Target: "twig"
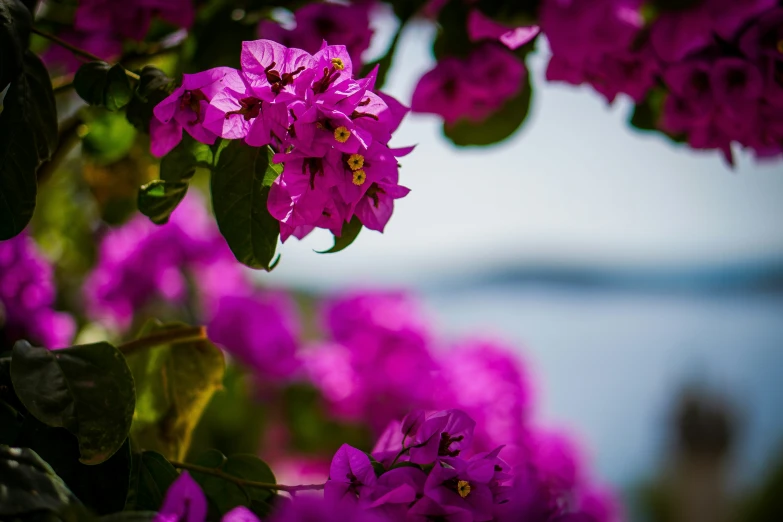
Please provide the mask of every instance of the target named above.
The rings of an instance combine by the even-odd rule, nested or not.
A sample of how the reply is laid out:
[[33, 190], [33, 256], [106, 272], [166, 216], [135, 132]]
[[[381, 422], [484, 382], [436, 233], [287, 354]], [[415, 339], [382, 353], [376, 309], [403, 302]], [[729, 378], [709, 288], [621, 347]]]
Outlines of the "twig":
[[126, 355], [133, 352], [160, 345], [198, 341], [207, 339], [206, 328], [202, 326], [196, 327], [184, 327], [169, 330], [124, 343], [118, 346], [119, 351]]
[[[74, 54], [89, 61], [103, 61], [101, 58], [97, 56], [71, 44], [52, 34], [34, 27], [30, 31], [53, 42], [70, 51]], [[140, 79], [139, 75], [124, 68], [126, 74], [128, 77], [138, 81]]]
[[323, 490], [325, 485], [321, 484], [300, 485], [294, 486], [260, 482], [248, 480], [228, 474], [217, 468], [212, 468], [186, 463], [171, 461], [170, 463], [176, 468], [212, 475], [234, 483], [238, 485], [252, 488], [284, 491], [292, 493], [309, 490]]

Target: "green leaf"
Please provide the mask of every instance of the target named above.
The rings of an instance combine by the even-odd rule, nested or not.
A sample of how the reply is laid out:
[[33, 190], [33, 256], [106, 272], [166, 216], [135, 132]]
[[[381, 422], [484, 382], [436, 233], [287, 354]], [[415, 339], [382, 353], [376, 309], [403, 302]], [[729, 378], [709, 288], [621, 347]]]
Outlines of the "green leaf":
[[0, 400], [0, 444], [12, 445], [16, 440], [22, 425], [22, 418], [18, 411], [5, 401]]
[[340, 236], [335, 236], [334, 246], [331, 249], [317, 253], [325, 254], [340, 252], [352, 244], [358, 236], [362, 229], [362, 224], [356, 216], [353, 216], [350, 222], [344, 223], [341, 232]]
[[130, 101], [133, 95], [133, 91], [130, 81], [121, 65], [117, 64], [113, 66], [105, 62], [96, 61], [85, 64], [79, 68], [74, 77], [74, 87], [78, 95], [90, 105], [106, 107], [108, 110], [115, 111], [125, 107]]
[[37, 56], [28, 51], [23, 58], [24, 69], [21, 75], [12, 82], [4, 100], [4, 107], [0, 117], [0, 240], [6, 240], [19, 234], [29, 222], [34, 212], [37, 192], [36, 172], [41, 163], [49, 159], [57, 146], [58, 138], [57, 115], [51, 83], [46, 68]]
[[176, 469], [159, 453], [152, 451], [146, 451], [142, 453], [133, 455], [133, 470], [131, 476], [131, 485], [125, 509], [132, 510], [159, 510], [168, 489], [178, 476]]
[[183, 140], [168, 154], [161, 159], [160, 172], [160, 177], [162, 180], [175, 182], [182, 181], [189, 181], [193, 176], [197, 167], [212, 168], [214, 159], [214, 154], [209, 146], [196, 141], [188, 133], [183, 133]]
[[0, 0], [0, 92], [19, 76], [23, 69], [23, 58], [29, 44], [29, 37], [32, 20], [31, 11], [21, 2], [17, 0]]
[[130, 444], [127, 438], [121, 448], [107, 460], [97, 465], [86, 465], [79, 461], [80, 454], [78, 440], [67, 429], [49, 427], [31, 416], [26, 416], [15, 445], [30, 448], [51, 466], [54, 471], [64, 482], [77, 498], [93, 512], [99, 515], [116, 512], [124, 508], [129, 485], [131, 464]]
[[242, 263], [252, 268], [270, 270], [274, 267], [273, 261], [279, 237], [279, 222], [268, 213], [267, 201], [271, 184], [282, 171], [282, 166], [272, 163], [272, 149], [250, 147], [238, 139], [230, 142], [220, 151], [211, 179], [211, 190], [213, 207], [219, 228], [236, 258]]
[[155, 180], [139, 188], [138, 201], [138, 207], [140, 212], [149, 218], [154, 223], [160, 225], [167, 223], [171, 214], [185, 197], [189, 186], [188, 182], [172, 182], [161, 180]]
[[144, 133], [149, 133], [149, 124], [153, 116], [154, 107], [166, 98], [174, 90], [174, 81], [161, 70], [151, 66], [145, 66], [139, 74], [140, 78], [133, 96], [126, 109], [126, 116], [129, 122]]
[[49, 465], [30, 449], [9, 447], [5, 445], [0, 445], [0, 519], [4, 520], [8, 517], [22, 515], [38, 511], [57, 511], [73, 503], [79, 503], [63, 482], [54, 472]]
[[462, 120], [452, 125], [444, 124], [444, 135], [456, 145], [462, 147], [471, 146], [484, 146], [496, 144], [507, 139], [515, 133], [525, 121], [530, 109], [532, 91], [529, 76], [525, 80], [521, 92], [514, 98], [506, 102], [502, 108], [482, 122], [475, 122]]
[[85, 116], [85, 125], [87, 132], [82, 141], [82, 151], [88, 155], [89, 159], [100, 165], [105, 166], [112, 164], [126, 157], [135, 143], [137, 131], [121, 113], [111, 112], [98, 108], [82, 111], [82, 115]]
[[105, 342], [53, 351], [32, 346], [27, 341], [19, 341], [14, 345], [10, 372], [14, 389], [19, 399], [31, 414], [43, 423], [53, 427], [63, 427], [76, 436], [79, 442], [80, 462], [92, 465], [106, 461], [122, 446], [129, 432], [135, 404], [135, 394], [133, 378], [122, 354], [113, 346]]
[[127, 511], [116, 513], [99, 518], [99, 522], [150, 522], [154, 520], [158, 514], [156, 511]]
[[[208, 474], [191, 471], [191, 475], [199, 484], [207, 497], [221, 515], [240, 505], [264, 511], [264, 506], [269, 505], [276, 493], [271, 490], [242, 486], [220, 477]], [[254, 455], [234, 455], [227, 458], [220, 452], [216, 450], [210, 450], [200, 455], [193, 464], [220, 470], [224, 473], [250, 481], [275, 484], [276, 480], [269, 466]]]
[[[222, 352], [207, 340], [163, 345], [128, 354], [127, 359], [136, 383], [137, 401], [131, 431], [134, 442], [139, 447], [155, 451], [172, 460], [183, 460], [190, 445], [192, 432], [215, 391], [221, 388], [225, 369], [225, 360]], [[177, 323], [165, 324], [151, 322], [143, 330], [140, 337], [183, 326]]]

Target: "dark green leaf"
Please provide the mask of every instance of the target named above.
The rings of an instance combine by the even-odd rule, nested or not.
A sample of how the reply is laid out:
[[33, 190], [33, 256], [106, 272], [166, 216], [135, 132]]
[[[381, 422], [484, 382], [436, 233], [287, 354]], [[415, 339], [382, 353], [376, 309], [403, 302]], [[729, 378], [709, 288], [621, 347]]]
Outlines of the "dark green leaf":
[[197, 167], [212, 168], [214, 156], [210, 147], [195, 140], [187, 133], [183, 133], [183, 140], [170, 152], [161, 160], [160, 171], [160, 179], [167, 181], [189, 181], [193, 176]]
[[11, 366], [11, 379], [17, 396], [32, 415], [45, 424], [54, 427], [64, 427], [78, 438], [82, 462], [86, 464], [98, 464], [107, 460], [122, 446], [129, 432], [135, 404], [135, 394], [133, 378], [122, 354], [109, 343], [98, 343], [54, 351], [31, 346], [27, 341], [19, 341], [14, 345]]
[[127, 119], [138, 129], [149, 134], [149, 123], [153, 116], [153, 108], [166, 98], [173, 91], [174, 83], [163, 71], [151, 66], [145, 66], [139, 74], [140, 79], [133, 96], [127, 107], [126, 112]]
[[17, 0], [0, 0], [0, 92], [19, 76], [23, 69], [23, 58], [29, 44], [29, 36], [32, 23], [31, 11], [21, 2]]
[[195, 46], [185, 72], [196, 72], [220, 66], [239, 68], [240, 49], [243, 41], [253, 40], [257, 38], [257, 23], [253, 23], [248, 20], [235, 20], [235, 12], [236, 6], [230, 3], [216, 2], [220, 9], [214, 11], [201, 23], [196, 25], [193, 30], [193, 38]]
[[49, 465], [30, 449], [9, 447], [5, 445], [0, 445], [0, 520], [4, 520], [8, 517], [21, 515], [39, 511], [58, 511], [70, 504], [78, 502], [63, 482], [54, 472]]
[[528, 76], [521, 91], [517, 96], [505, 103], [503, 107], [484, 121], [480, 123], [463, 120], [453, 125], [444, 124], [444, 134], [457, 146], [485, 146], [495, 144], [507, 139], [519, 129], [526, 119], [530, 108], [532, 91]]
[[123, 67], [118, 64], [113, 66], [105, 62], [91, 62], [80, 66], [74, 77], [74, 86], [76, 93], [90, 105], [106, 107], [108, 110], [115, 111], [127, 105], [133, 96], [133, 90]]
[[97, 465], [86, 465], [79, 461], [80, 454], [78, 441], [70, 432], [63, 428], [55, 428], [47, 426], [30, 415], [23, 422], [16, 445], [30, 448], [46, 461], [80, 501], [93, 512], [100, 515], [119, 511], [124, 508], [129, 485], [131, 461], [130, 446], [127, 438], [122, 447], [107, 460]]
[[22, 423], [22, 419], [17, 410], [3, 400], [0, 400], [0, 444], [12, 445], [17, 439]]
[[[224, 354], [207, 340], [157, 346], [126, 355], [135, 380], [138, 400], [131, 431], [134, 442], [141, 448], [157, 451], [169, 459], [183, 460], [190, 444], [192, 432], [205, 408], [215, 391], [221, 387], [225, 368]], [[162, 324], [153, 321], [142, 330], [141, 337], [174, 328], [180, 328], [182, 324]]]
[[318, 252], [323, 254], [340, 252], [352, 244], [358, 236], [362, 228], [362, 222], [354, 215], [350, 222], [344, 223], [339, 237], [335, 235], [334, 245], [332, 248], [326, 251]]
[[[210, 502], [214, 505], [219, 513], [223, 514], [240, 505], [248, 507], [252, 505], [260, 507], [269, 504], [275, 494], [273, 490], [246, 487], [216, 476], [192, 471], [191, 475], [201, 486]], [[227, 474], [250, 481], [274, 484], [276, 479], [268, 465], [253, 455], [234, 455], [227, 458], [220, 452], [216, 450], [209, 450], [198, 457], [194, 464], [220, 470]]]
[[211, 177], [211, 187], [213, 207], [220, 230], [237, 259], [244, 264], [252, 268], [271, 270], [279, 236], [279, 222], [269, 214], [267, 207], [269, 188], [281, 171], [281, 166], [272, 163], [272, 149], [251, 147], [238, 140], [230, 142], [221, 150]]
[[36, 171], [43, 161], [48, 160], [57, 147], [58, 137], [57, 116], [53, 92], [47, 70], [38, 57], [28, 51], [24, 56], [24, 69], [22, 74], [12, 82], [4, 100], [4, 107], [0, 117], [0, 240], [8, 239], [17, 235], [27, 226], [34, 212], [37, 189]]
[[133, 455], [133, 469], [131, 479], [131, 484], [126, 509], [135, 510], [159, 510], [168, 489], [178, 476], [176, 469], [159, 453], [152, 451], [146, 451], [142, 453]]
[[149, 218], [154, 223], [160, 225], [167, 223], [171, 214], [185, 197], [189, 186], [188, 182], [172, 182], [161, 180], [155, 180], [139, 188], [138, 201], [138, 207], [140, 212]]
[[152, 522], [156, 517], [158, 512], [152, 511], [126, 511], [106, 516], [100, 518], [98, 522]]

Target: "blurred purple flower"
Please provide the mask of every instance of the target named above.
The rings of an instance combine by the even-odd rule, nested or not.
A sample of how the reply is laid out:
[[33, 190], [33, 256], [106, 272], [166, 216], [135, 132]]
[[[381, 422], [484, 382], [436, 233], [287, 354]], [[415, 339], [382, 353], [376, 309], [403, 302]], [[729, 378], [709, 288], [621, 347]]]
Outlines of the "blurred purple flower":
[[129, 0], [122, 2], [114, 0], [81, 0], [75, 14], [74, 26], [78, 30], [86, 32], [109, 32], [124, 38], [140, 41], [146, 36], [153, 18], [158, 17], [178, 27], [190, 28], [194, 20], [194, 10], [192, 0]]
[[369, 10], [375, 2], [365, 2], [361, 5], [345, 5], [334, 3], [321, 2], [305, 5], [295, 12], [295, 27], [289, 30], [270, 20], [265, 20], [260, 23], [258, 31], [259, 37], [276, 41], [289, 47], [296, 47], [313, 54], [321, 48], [322, 42], [326, 41], [333, 45], [344, 45], [347, 49], [352, 61], [357, 64], [361, 63], [362, 54], [369, 46], [373, 32], [369, 20]]
[[10, 348], [16, 340], [25, 339], [48, 348], [60, 348], [68, 346], [72, 341], [76, 327], [74, 320], [69, 314], [53, 311], [56, 290], [53, 267], [38, 250], [33, 239], [24, 232], [14, 238], [0, 242], [0, 351]]
[[190, 475], [187, 471], [183, 471], [180, 475], [171, 485], [167, 491], [162, 506], [152, 522], [205, 522], [207, 515], [207, 500], [201, 488]]
[[208, 325], [208, 334], [210, 338], [252, 370], [254, 374], [261, 382], [282, 380], [291, 376], [300, 368], [300, 362], [297, 357], [299, 326], [294, 303], [282, 293], [256, 293], [245, 296], [227, 295], [219, 299], [214, 313]]
[[204, 206], [201, 197], [193, 189], [172, 214], [170, 221], [162, 226], [153, 225], [146, 217], [139, 215], [126, 224], [107, 233], [100, 243], [97, 264], [87, 279], [83, 288], [88, 316], [122, 332], [130, 327], [134, 313], [156, 300], [177, 304], [185, 303], [189, 296], [199, 298], [201, 317], [209, 317], [220, 298], [226, 295], [244, 295], [250, 291], [250, 286], [241, 266], [237, 262]]

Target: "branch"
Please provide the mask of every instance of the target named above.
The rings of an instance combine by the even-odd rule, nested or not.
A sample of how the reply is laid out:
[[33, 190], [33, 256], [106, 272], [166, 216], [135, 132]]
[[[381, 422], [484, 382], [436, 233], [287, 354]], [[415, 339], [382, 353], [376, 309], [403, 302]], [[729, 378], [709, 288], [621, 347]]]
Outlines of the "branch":
[[[33, 27], [30, 31], [55, 43], [68, 50], [74, 54], [89, 61], [104, 61], [99, 57], [87, 51], [73, 45], [52, 34]], [[138, 81], [141, 78], [137, 74], [125, 69], [125, 72], [128, 77]]]
[[170, 463], [176, 468], [212, 475], [234, 483], [238, 485], [252, 488], [284, 491], [292, 493], [309, 490], [323, 490], [325, 485], [321, 484], [301, 485], [293, 486], [259, 482], [244, 479], [228, 474], [217, 468], [212, 468], [186, 463], [171, 461]]
[[200, 341], [207, 339], [206, 328], [202, 326], [196, 327], [184, 327], [168, 330], [155, 334], [121, 344], [117, 347], [123, 354], [127, 355], [133, 352], [161, 345], [187, 342]]

